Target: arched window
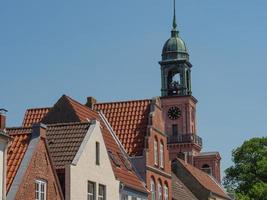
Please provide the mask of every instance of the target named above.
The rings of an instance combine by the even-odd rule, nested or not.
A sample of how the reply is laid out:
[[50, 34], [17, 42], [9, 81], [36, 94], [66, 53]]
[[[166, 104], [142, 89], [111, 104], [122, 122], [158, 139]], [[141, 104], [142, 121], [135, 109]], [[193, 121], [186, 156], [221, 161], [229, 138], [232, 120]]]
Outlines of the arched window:
[[164, 188], [164, 200], [169, 200], [169, 192], [168, 187], [165, 183]]
[[202, 167], [202, 171], [203, 171], [211, 175], [212, 171], [211, 172], [211, 168], [208, 164], [204, 164]]
[[162, 140], [160, 143], [160, 157], [159, 155], [160, 167], [163, 168], [164, 168], [164, 146]]
[[155, 183], [152, 177], [151, 179], [150, 186], [151, 190], [150, 188], [151, 196], [151, 200], [156, 200], [156, 196]]
[[154, 164], [157, 165], [158, 165], [158, 142], [156, 138], [154, 140]]
[[158, 200], [163, 200], [163, 193], [162, 189], [163, 189], [161, 184], [159, 180], [158, 185]]

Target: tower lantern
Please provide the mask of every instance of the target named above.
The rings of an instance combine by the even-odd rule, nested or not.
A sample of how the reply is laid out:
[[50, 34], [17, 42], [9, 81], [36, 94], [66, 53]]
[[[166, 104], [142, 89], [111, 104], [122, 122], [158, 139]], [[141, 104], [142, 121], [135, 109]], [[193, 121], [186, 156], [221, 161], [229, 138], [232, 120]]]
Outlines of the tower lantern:
[[179, 35], [179, 31], [177, 30], [176, 17], [175, 0], [174, 1], [174, 6], [173, 23], [171, 32], [171, 36], [165, 43], [162, 52], [162, 59], [159, 63], [161, 66], [161, 84], [162, 82], [161, 95], [164, 96], [172, 96], [177, 95], [181, 96], [186, 95], [191, 95], [191, 68], [192, 66], [189, 61], [189, 55], [185, 43]]

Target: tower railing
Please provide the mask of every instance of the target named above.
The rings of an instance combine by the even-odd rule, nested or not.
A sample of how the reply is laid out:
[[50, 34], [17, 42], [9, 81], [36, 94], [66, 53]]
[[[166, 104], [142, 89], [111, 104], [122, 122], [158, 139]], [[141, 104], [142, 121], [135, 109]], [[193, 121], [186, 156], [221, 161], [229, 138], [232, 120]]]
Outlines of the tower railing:
[[195, 134], [177, 134], [179, 135], [174, 135], [168, 136], [168, 142], [169, 144], [178, 143], [194, 143], [200, 146], [202, 146], [202, 138], [198, 136]]

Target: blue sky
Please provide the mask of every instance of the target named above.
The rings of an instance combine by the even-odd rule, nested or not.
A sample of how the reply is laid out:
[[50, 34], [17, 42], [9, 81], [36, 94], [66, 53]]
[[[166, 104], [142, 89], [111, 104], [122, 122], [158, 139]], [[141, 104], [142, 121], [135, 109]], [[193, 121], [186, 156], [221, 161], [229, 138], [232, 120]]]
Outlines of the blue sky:
[[[0, 22], [1, 26], [0, 37], [0, 107], [8, 108], [8, 126], [17, 126], [21, 124], [25, 109], [33, 107], [52, 106], [62, 94], [66, 94], [84, 103], [87, 96], [94, 96], [99, 101], [106, 101], [148, 98], [160, 95], [160, 67], [158, 62], [161, 58], [161, 50], [165, 41], [169, 38], [172, 20], [172, 0], [96, 1], [82, 0], [70, 1], [62, 0], [55, 1], [50, 0], [42, 1], [30, 0], [20, 1], [0, 1]], [[230, 0], [219, 1], [209, 0], [177, 0], [177, 17], [180, 34], [186, 43], [190, 53], [190, 60], [193, 65], [192, 74], [193, 94], [199, 101], [197, 110], [198, 124], [198, 134], [204, 139], [204, 151], [220, 151], [222, 158], [222, 169], [231, 165], [231, 150], [239, 145], [245, 140], [255, 136], [266, 136], [267, 128], [267, 108], [266, 104], [267, 96], [265, 89], [267, 82], [267, 21], [267, 2], [263, 0], [245, 1], [238, 0], [234, 1]]]

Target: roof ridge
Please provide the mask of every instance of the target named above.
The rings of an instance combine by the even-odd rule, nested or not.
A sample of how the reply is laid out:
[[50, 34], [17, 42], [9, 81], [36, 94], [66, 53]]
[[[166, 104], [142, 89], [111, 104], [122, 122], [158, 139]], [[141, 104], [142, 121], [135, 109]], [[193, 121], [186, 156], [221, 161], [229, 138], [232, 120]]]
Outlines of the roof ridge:
[[89, 126], [90, 122], [90, 121], [85, 122], [87, 121], [83, 121], [81, 122], [62, 122], [64, 123], [60, 122], [60, 123], [47, 124], [48, 127], [62, 126], [73, 125], [77, 125], [88, 124]]
[[95, 103], [98, 104], [105, 104], [118, 103], [122, 103], [133, 102], [148, 101], [152, 101], [152, 99], [150, 99], [146, 98], [148, 99], [143, 99], [129, 100], [123, 100], [117, 101], [103, 102]]
[[29, 111], [31, 110], [42, 109], [51, 109], [53, 107], [35, 107], [31, 108], [27, 108], [26, 111], [30, 110]]
[[75, 109], [72, 103], [76, 103], [85, 108], [87, 111], [92, 112], [96, 114], [98, 114], [96, 111], [90, 108], [76, 100], [72, 98], [71, 97], [64, 94], [63, 96], [66, 97], [66, 98], [70, 104], [73, 109], [75, 110]]
[[[228, 197], [228, 195], [224, 192], [226, 191], [222, 189], [223, 188], [218, 185], [220, 184], [208, 174], [201, 170], [188, 163], [187, 163], [181, 159], [179, 158], [175, 158], [181, 162], [179, 163], [183, 163], [181, 164], [185, 167], [189, 166], [190, 168], [195, 170], [206, 177], [207, 177], [213, 181], [211, 182], [213, 182], [220, 188], [224, 194]], [[198, 181], [202, 186], [208, 190], [211, 190], [207, 187], [206, 186], [206, 185], [201, 183], [201, 181]], [[198, 180], [190, 170], [189, 172], [192, 176]], [[220, 194], [217, 194], [216, 192], [216, 194], [220, 196]]]
[[26, 127], [21, 126], [17, 127], [7, 127], [6, 129], [7, 131], [12, 130], [32, 130], [32, 127]]

